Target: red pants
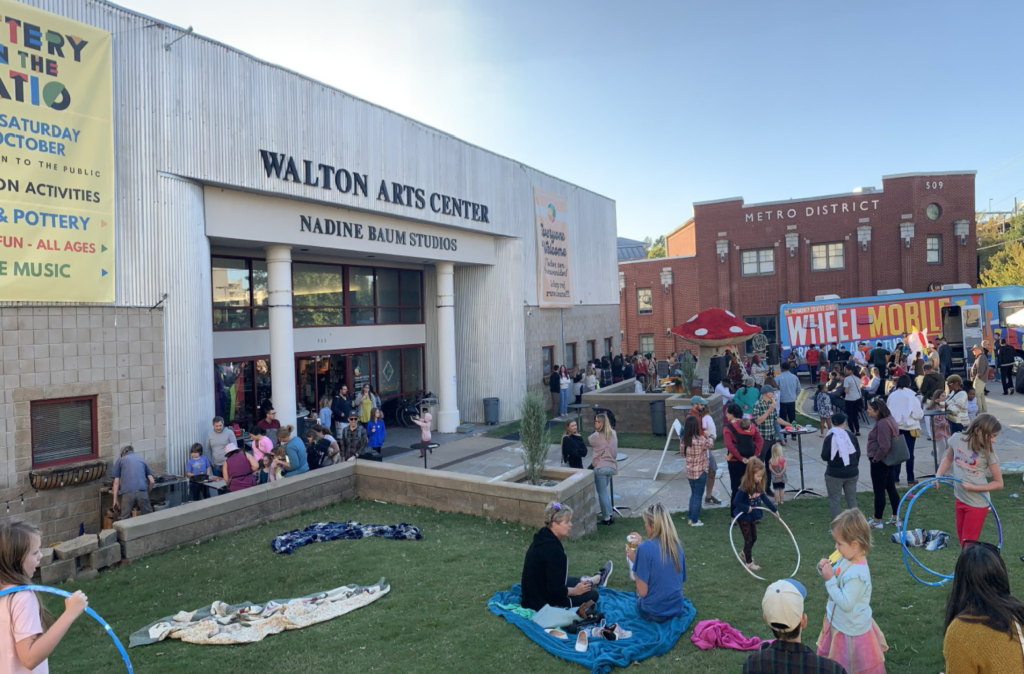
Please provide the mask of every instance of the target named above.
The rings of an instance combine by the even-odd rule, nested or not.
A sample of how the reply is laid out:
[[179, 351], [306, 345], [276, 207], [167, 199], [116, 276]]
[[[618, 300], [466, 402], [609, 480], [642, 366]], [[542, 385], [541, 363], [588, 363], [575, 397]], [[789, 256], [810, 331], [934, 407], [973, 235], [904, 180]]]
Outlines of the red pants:
[[967, 505], [956, 499], [955, 507], [956, 525], [957, 535], [962, 547], [965, 540], [978, 540], [981, 534], [982, 529], [989, 510], [989, 507], [978, 507]]

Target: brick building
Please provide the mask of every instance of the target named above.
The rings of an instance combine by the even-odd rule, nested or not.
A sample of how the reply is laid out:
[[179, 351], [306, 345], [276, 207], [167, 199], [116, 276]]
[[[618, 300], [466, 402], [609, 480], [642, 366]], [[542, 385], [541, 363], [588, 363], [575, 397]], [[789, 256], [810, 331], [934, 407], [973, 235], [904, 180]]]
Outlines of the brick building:
[[780, 304], [814, 300], [817, 296], [832, 294], [847, 297], [874, 295], [880, 290], [899, 288], [907, 292], [924, 292], [933, 284], [967, 283], [976, 286], [975, 171], [883, 175], [881, 189], [863, 188], [848, 193], [745, 205], [742, 196], [694, 203], [694, 217], [666, 236], [667, 258], [619, 262], [620, 316], [623, 352], [654, 350], [660, 356], [686, 347], [685, 342], [667, 332], [704, 308], [720, 306], [763, 328], [770, 341], [775, 341]]

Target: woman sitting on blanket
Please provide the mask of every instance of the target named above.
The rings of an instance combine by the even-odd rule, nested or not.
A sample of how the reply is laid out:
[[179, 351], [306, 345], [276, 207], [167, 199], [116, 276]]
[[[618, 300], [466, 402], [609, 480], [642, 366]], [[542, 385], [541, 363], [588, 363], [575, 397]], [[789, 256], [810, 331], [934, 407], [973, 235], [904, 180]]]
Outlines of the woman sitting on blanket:
[[630, 565], [630, 575], [636, 582], [637, 610], [640, 617], [651, 622], [662, 623], [684, 614], [683, 583], [686, 579], [685, 560], [684, 553], [674, 525], [666, 508], [658, 502], [647, 507], [641, 514], [648, 539], [634, 548], [627, 544], [626, 552]]
[[573, 511], [570, 507], [556, 502], [548, 504], [545, 510], [545, 526], [537, 532], [526, 554], [521, 580], [522, 608], [538, 611], [546, 605], [563, 608], [573, 608], [598, 599], [598, 592], [595, 588], [606, 584], [612, 571], [612, 561], [607, 562], [603, 569], [593, 576], [581, 578], [567, 577], [568, 562], [561, 541], [567, 537], [572, 527], [571, 519]]

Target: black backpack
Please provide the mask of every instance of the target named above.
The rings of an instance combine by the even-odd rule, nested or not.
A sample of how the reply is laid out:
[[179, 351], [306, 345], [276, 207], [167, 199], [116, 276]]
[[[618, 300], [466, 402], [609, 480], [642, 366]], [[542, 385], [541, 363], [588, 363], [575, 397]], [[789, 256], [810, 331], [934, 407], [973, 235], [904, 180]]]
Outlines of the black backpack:
[[327, 455], [329, 454], [331, 443], [325, 437], [309, 445], [307, 449], [307, 460], [310, 470], [317, 469], [321, 467], [325, 464]]
[[755, 456], [756, 452], [752, 434], [747, 434], [739, 432], [734, 423], [730, 423], [729, 427], [733, 433], [737, 450], [743, 458], [751, 458]]

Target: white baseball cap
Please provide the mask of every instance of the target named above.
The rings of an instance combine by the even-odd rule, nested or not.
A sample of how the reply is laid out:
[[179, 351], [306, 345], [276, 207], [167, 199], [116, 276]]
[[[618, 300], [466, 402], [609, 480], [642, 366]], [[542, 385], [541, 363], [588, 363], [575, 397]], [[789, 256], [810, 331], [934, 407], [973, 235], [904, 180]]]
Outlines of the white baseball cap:
[[806, 589], [801, 583], [793, 579], [784, 579], [771, 584], [767, 589], [762, 600], [762, 609], [765, 620], [776, 629], [783, 628], [787, 631], [795, 630], [800, 626], [804, 613], [804, 601], [806, 597]]

